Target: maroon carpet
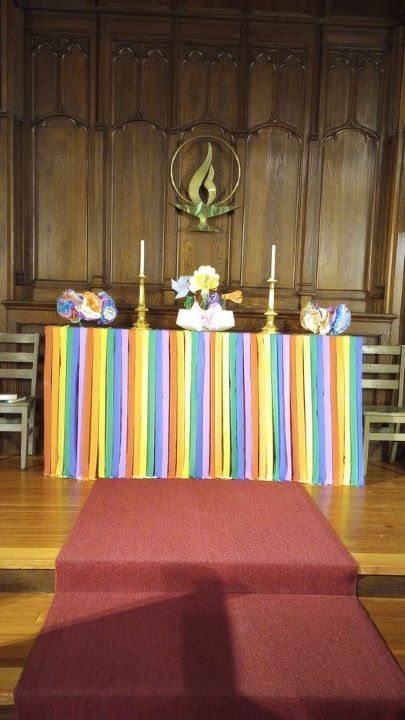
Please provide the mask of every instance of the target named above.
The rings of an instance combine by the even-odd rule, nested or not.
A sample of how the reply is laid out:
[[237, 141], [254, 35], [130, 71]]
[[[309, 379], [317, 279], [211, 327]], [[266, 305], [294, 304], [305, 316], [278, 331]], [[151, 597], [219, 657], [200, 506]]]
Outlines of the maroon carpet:
[[19, 720], [313, 720], [386, 720], [405, 718], [405, 678], [354, 596], [355, 566], [302, 486], [287, 484], [227, 481], [116, 481], [97, 481], [57, 563], [57, 595], [17, 689], [16, 703]]

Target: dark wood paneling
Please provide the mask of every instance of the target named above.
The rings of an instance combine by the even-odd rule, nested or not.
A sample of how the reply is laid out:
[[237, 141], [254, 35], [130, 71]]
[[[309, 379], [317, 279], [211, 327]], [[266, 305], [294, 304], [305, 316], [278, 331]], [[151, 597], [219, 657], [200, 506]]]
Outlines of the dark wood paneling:
[[[136, 304], [140, 238], [146, 241], [147, 298], [154, 316], [167, 326], [175, 321], [175, 307], [169, 278], [191, 273], [199, 264], [212, 263], [220, 273], [223, 287], [244, 287], [245, 300], [237, 315], [239, 329], [260, 329], [267, 298], [271, 243], [277, 244], [277, 301], [281, 328], [295, 332], [300, 306], [312, 297], [322, 304], [347, 302], [357, 316], [356, 327], [374, 335], [373, 313], [387, 313], [383, 336], [392, 325], [392, 313], [400, 311], [403, 252], [397, 229], [405, 108], [399, 67], [403, 61], [404, 36], [397, 3], [332, 0], [248, 0], [157, 0], [152, 2], [125, 0], [54, 0], [20, 0], [21, 9], [12, 14], [9, 0], [1, 8], [0, 79], [1, 137], [10, 144], [11, 156], [0, 166], [4, 189], [12, 177], [12, 196], [0, 196], [9, 261], [4, 276], [10, 288], [7, 299], [30, 306], [36, 322], [49, 322], [49, 309], [42, 309], [65, 288], [107, 287], [128, 316]], [[243, 178], [236, 195], [234, 213], [211, 221], [219, 233], [195, 233], [195, 221], [168, 204], [177, 201], [168, 176], [172, 155], [185, 139], [208, 134], [227, 140], [239, 153]], [[225, 196], [237, 170], [225, 152], [216, 147], [214, 165], [218, 198]], [[176, 178], [184, 191], [207, 146], [196, 146], [178, 162]], [[23, 19], [25, 28], [25, 87], [22, 82], [20, 49]], [[14, 35], [4, 30], [11, 17]], [[23, 126], [17, 116], [24, 109]]]

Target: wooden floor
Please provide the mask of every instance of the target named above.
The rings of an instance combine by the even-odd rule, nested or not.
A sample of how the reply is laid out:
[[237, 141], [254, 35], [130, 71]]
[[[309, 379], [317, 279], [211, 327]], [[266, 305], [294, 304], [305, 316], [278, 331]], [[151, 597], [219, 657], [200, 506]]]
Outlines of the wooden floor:
[[[28, 471], [20, 472], [18, 458], [0, 458], [0, 717], [13, 718], [13, 690], [33, 641], [42, 626], [53, 597], [55, 559], [91, 488], [92, 482], [46, 477], [42, 476], [42, 457], [30, 458]], [[370, 464], [365, 488], [305, 486], [330, 522], [345, 545], [359, 563], [358, 592], [362, 603], [401, 666], [405, 671], [405, 465], [391, 466], [380, 463]]]

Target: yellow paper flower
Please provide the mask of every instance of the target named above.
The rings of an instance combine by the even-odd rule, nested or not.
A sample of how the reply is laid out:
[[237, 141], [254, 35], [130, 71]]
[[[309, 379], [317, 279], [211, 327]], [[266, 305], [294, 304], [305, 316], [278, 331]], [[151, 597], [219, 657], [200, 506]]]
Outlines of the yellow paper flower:
[[212, 266], [200, 266], [194, 273], [190, 280], [190, 291], [193, 293], [200, 291], [204, 294], [210, 292], [208, 291], [217, 289], [219, 282], [219, 275]]

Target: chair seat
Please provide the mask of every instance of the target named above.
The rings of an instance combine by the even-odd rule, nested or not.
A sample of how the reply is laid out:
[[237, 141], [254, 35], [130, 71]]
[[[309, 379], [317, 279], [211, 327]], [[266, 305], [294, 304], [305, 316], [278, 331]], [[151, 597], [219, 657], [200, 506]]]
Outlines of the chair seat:
[[9, 410], [18, 412], [18, 408], [23, 407], [30, 407], [35, 399], [29, 396], [21, 400], [9, 400], [6, 402], [0, 402], [0, 414], [9, 412]]

